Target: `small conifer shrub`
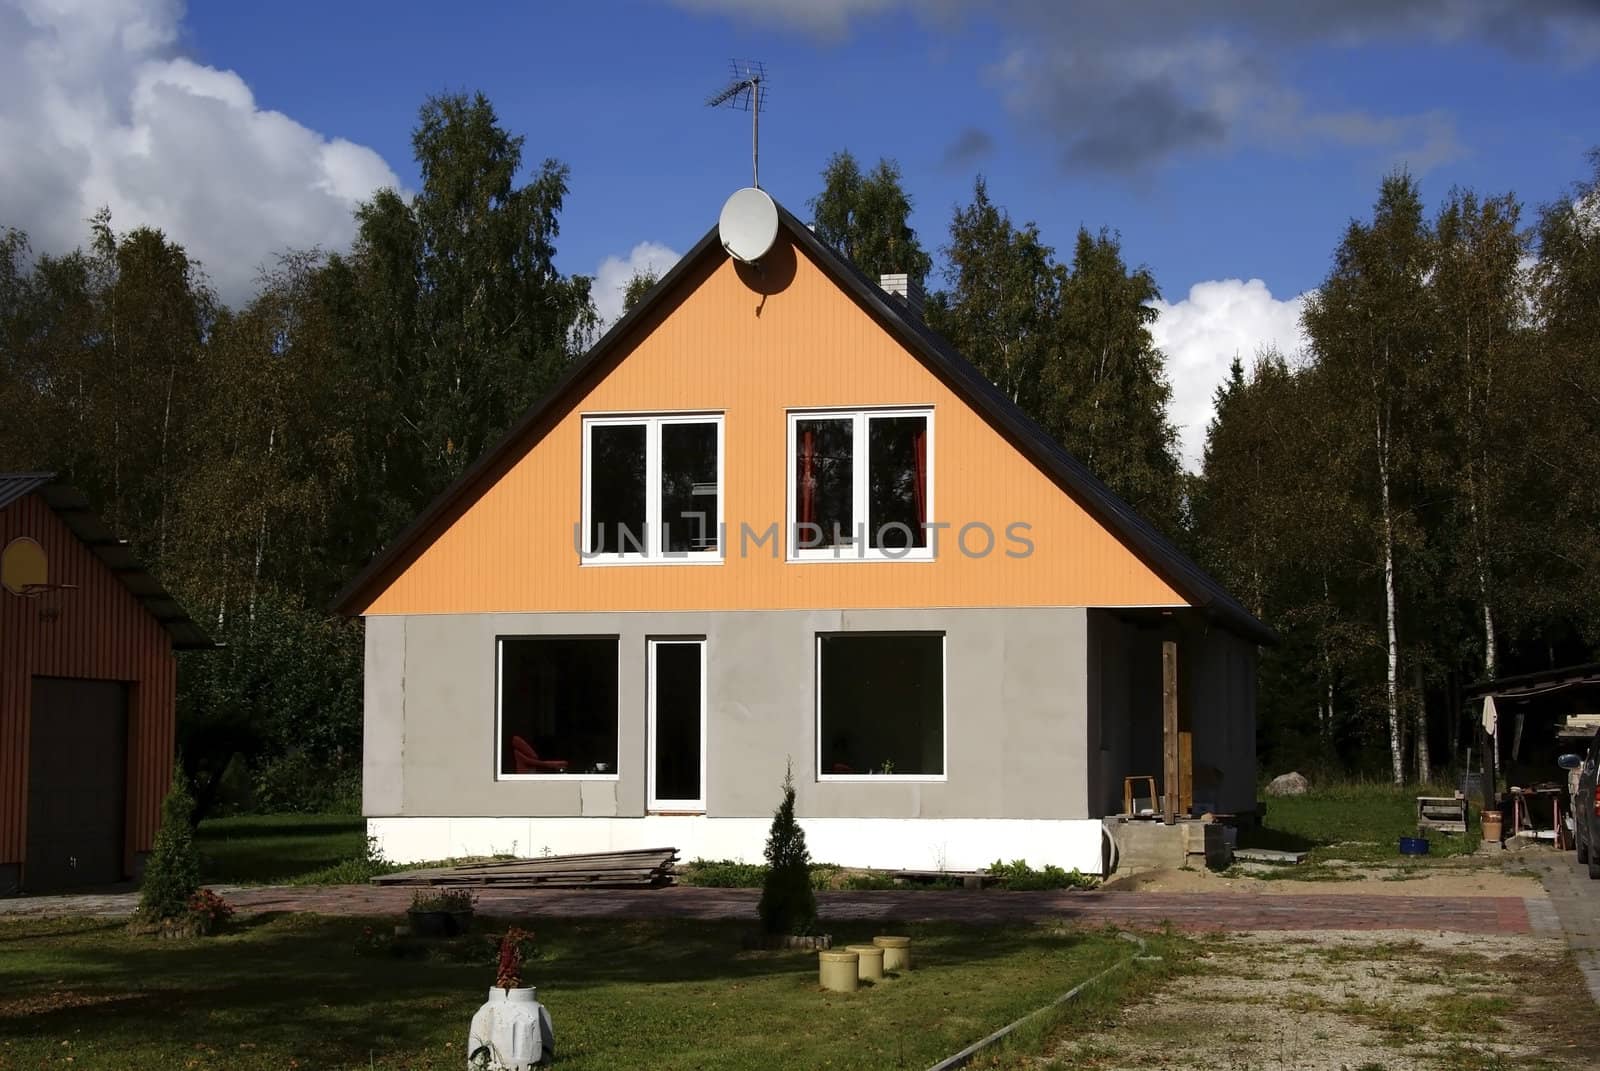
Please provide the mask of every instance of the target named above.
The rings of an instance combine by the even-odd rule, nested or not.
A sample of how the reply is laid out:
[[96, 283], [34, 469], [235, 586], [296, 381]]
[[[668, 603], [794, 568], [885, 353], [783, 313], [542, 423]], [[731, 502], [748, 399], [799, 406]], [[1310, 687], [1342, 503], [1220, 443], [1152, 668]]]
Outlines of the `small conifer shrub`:
[[194, 803], [180, 765], [175, 764], [171, 787], [163, 802], [161, 823], [145, 867], [138, 916], [149, 923], [184, 918], [190, 913], [191, 901], [199, 889], [200, 861], [193, 839], [192, 817]]
[[815, 921], [816, 911], [815, 897], [811, 885], [809, 856], [803, 831], [794, 815], [795, 796], [791, 761], [783, 783], [783, 798], [775, 813], [765, 848], [765, 857], [768, 865], [758, 911], [764, 929], [768, 934], [797, 935], [809, 934]]

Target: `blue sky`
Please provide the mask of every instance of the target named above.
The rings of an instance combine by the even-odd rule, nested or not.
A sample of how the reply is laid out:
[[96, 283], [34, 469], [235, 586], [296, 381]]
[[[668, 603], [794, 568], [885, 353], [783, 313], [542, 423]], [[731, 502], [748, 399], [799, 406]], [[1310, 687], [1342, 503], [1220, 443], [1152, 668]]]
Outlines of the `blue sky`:
[[1132, 15], [1123, 4], [866, 0], [716, 0], [528, 5], [377, 3], [180, 4], [169, 0], [0, 0], [0, 73], [0, 127], [0, 223], [28, 229], [39, 249], [78, 241], [90, 206], [108, 202], [122, 225], [153, 221], [198, 253], [226, 298], [248, 294], [250, 275], [277, 248], [347, 242], [349, 205], [383, 182], [418, 185], [408, 137], [421, 99], [440, 90], [483, 90], [534, 159], [553, 155], [573, 170], [558, 258], [564, 270], [594, 275], [611, 258], [608, 286], [631, 264], [685, 250], [713, 223], [724, 196], [749, 180], [748, 116], [702, 106], [734, 56], [764, 59], [774, 84], [762, 140], [762, 184], [802, 216], [828, 154], [847, 147], [867, 162], [889, 155], [901, 164], [926, 246], [942, 245], [951, 211], [983, 172], [993, 198], [1063, 249], [1079, 225], [1120, 229], [1127, 259], [1151, 267], [1166, 298], [1159, 327], [1191, 456], [1211, 388], [1232, 354], [1266, 342], [1295, 347], [1296, 295], [1320, 282], [1344, 222], [1366, 211], [1385, 170], [1409, 165], [1433, 202], [1454, 184], [1519, 192], [1531, 211], [1584, 173], [1584, 152], [1600, 142], [1600, 17], [1578, 0], [1518, 4], [1508, 0], [1306, 0], [1295, 6], [1150, 0]]
[[[1483, 42], [1427, 42], [1416, 35], [1359, 46], [1309, 43], [1280, 58], [1287, 82], [1326, 108], [1357, 109], [1378, 116], [1440, 111], [1454, 121], [1458, 146], [1445, 161], [1424, 158], [1419, 138], [1372, 146], [1322, 143], [1279, 150], [1270, 145], [1202, 148], [1136, 171], [1072, 171], [1062, 165], [1058, 147], [1010, 111], [991, 68], [1004, 61], [1009, 45], [1003, 26], [991, 18], [966, 18], [956, 30], [900, 12], [863, 19], [842, 36], [656, 4], [551, 4], [475, 16], [467, 6], [442, 19], [438, 5], [280, 2], [270, 5], [207, 5], [190, 10], [185, 41], [197, 60], [241, 73], [263, 108], [277, 109], [326, 134], [342, 136], [375, 148], [409, 186], [418, 182], [408, 140], [417, 105], [428, 92], [481, 88], [509, 128], [527, 136], [529, 156], [556, 156], [574, 170], [561, 248], [567, 270], [591, 272], [601, 258], [647, 238], [684, 249], [713, 222], [722, 197], [748, 175], [749, 130], [744, 116], [701, 106], [733, 56], [763, 58], [775, 83], [763, 144], [764, 185], [802, 215], [828, 153], [840, 148], [899, 160], [917, 203], [916, 224], [932, 245], [942, 242], [952, 206], [968, 198], [975, 173], [984, 172], [994, 198], [1063, 246], [1079, 224], [1121, 229], [1131, 258], [1151, 266], [1169, 297], [1204, 279], [1261, 276], [1276, 291], [1295, 293], [1319, 282], [1343, 222], [1365, 211], [1386, 168], [1410, 163], [1434, 198], [1454, 184], [1517, 190], [1533, 204], [1553, 197], [1581, 173], [1583, 152], [1600, 141], [1594, 102], [1600, 99], [1600, 65], [1509, 54]], [[991, 152], [956, 163], [946, 153], [965, 129], [983, 130], [994, 142]]]

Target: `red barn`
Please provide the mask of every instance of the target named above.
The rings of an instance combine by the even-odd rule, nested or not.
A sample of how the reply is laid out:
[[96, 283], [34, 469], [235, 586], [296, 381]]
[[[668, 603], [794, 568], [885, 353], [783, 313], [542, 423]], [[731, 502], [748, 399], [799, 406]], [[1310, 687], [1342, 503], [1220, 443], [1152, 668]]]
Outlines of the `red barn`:
[[174, 759], [176, 650], [213, 647], [213, 641], [139, 563], [124, 542], [105, 527], [82, 494], [46, 473], [0, 474], [0, 893], [36, 892], [115, 882], [137, 875], [152, 844]]

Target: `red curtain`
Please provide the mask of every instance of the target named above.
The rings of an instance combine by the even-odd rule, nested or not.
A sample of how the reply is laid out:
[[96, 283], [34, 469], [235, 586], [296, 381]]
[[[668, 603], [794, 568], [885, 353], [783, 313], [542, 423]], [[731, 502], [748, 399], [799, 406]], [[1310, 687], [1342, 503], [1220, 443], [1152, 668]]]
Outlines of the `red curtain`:
[[[925, 525], [928, 519], [926, 505], [926, 434], [925, 430], [913, 434], [915, 474], [914, 490], [916, 515], [919, 525]], [[913, 541], [915, 545], [923, 545], [919, 537]]]
[[816, 489], [815, 468], [815, 448], [814, 431], [806, 430], [801, 433], [798, 520], [800, 524], [813, 524], [815, 519], [815, 493]]

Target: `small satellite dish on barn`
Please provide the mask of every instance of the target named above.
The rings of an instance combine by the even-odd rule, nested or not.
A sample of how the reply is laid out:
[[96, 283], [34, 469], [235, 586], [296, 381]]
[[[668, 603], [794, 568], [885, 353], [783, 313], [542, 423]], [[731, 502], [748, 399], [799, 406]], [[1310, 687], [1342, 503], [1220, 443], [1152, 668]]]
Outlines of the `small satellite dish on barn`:
[[724, 249], [735, 259], [745, 263], [754, 263], [771, 250], [777, 238], [779, 220], [776, 206], [771, 197], [758, 187], [748, 187], [736, 191], [725, 203], [719, 219], [719, 236]]
[[28, 537], [18, 537], [10, 542], [0, 553], [0, 586], [14, 595], [31, 595], [35, 589], [48, 584], [48, 563], [44, 550], [38, 542]]

